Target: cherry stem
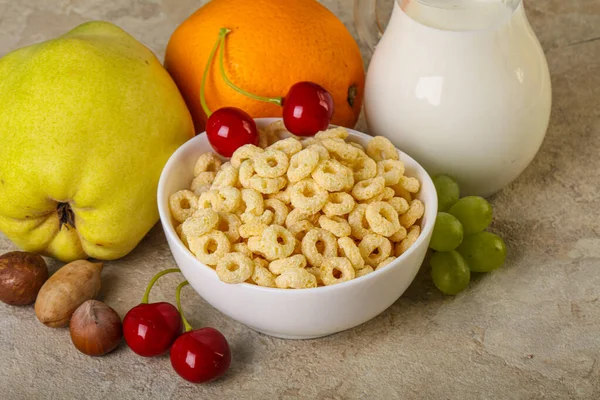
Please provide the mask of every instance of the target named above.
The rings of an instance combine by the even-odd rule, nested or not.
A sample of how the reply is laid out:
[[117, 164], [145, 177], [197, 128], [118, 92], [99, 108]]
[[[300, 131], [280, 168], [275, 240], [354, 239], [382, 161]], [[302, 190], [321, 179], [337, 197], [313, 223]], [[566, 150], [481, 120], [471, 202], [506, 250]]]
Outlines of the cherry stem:
[[231, 30], [227, 28], [221, 28], [219, 33], [220, 51], [219, 59], [220, 63], [220, 69], [221, 75], [223, 79], [231, 88], [240, 93], [255, 100], [271, 103], [282, 106], [283, 101], [283, 97], [273, 97], [275, 98], [259, 96], [246, 91], [243, 89], [235, 85], [226, 75], [224, 66], [225, 38]]
[[187, 280], [182, 282], [177, 286], [176, 291], [176, 302], [177, 308], [179, 312], [183, 323], [185, 328], [185, 332], [189, 332], [193, 329], [192, 327], [186, 319], [183, 312], [181, 305], [180, 297], [181, 289], [190, 283]]
[[219, 45], [223, 37], [220, 31], [219, 37], [212, 50], [209, 56], [203, 75], [201, 83], [200, 96], [200, 100], [202, 108], [208, 118], [212, 113], [208, 106], [206, 102], [205, 95], [205, 90], [206, 82], [209, 70], [212, 63], [213, 63], [214, 57], [219, 47]]
[[181, 272], [178, 268], [174, 268], [172, 269], [167, 269], [162, 271], [158, 273], [152, 278], [147, 287], [145, 293], [141, 302], [143, 304], [148, 304], [149, 296], [151, 290], [154, 285], [158, 279], [164, 275], [171, 273], [177, 272]]

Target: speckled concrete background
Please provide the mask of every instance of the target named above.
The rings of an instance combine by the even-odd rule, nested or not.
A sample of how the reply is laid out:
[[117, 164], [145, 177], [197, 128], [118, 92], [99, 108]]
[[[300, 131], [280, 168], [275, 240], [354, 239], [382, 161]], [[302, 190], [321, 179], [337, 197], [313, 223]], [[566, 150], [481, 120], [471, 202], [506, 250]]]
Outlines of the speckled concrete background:
[[[554, 90], [554, 107], [548, 135], [537, 158], [516, 182], [492, 199], [496, 214], [493, 230], [506, 237], [510, 253], [506, 268], [475, 280], [467, 291], [455, 298], [445, 298], [432, 286], [427, 265], [405, 295], [382, 315], [356, 329], [315, 341], [285, 341], [258, 334], [215, 311], [190, 290], [185, 293], [184, 305], [192, 324], [218, 327], [230, 340], [235, 358], [227, 378], [200, 387], [183, 382], [171, 369], [168, 357], [141, 359], [124, 346], [102, 359], [83, 356], [71, 346], [68, 331], [44, 328], [35, 318], [32, 307], [18, 308], [0, 304], [0, 391], [2, 399], [193, 399], [293, 399], [298, 398], [349, 399], [600, 399], [600, 122], [600, 0], [528, 0], [526, 4], [531, 21], [548, 56]], [[162, 57], [169, 36], [178, 24], [204, 2], [197, 0], [0, 0], [0, 55], [21, 46], [56, 36], [89, 19], [107, 19], [121, 26]], [[140, 301], [146, 281], [157, 271], [174, 265], [159, 225], [129, 257], [105, 265], [102, 298], [122, 315]], [[353, 33], [351, 0], [325, 0], [325, 4], [345, 22]], [[154, 299], [172, 299], [177, 278], [169, 275], [153, 294]], [[14, 248], [0, 235], [0, 253]]]

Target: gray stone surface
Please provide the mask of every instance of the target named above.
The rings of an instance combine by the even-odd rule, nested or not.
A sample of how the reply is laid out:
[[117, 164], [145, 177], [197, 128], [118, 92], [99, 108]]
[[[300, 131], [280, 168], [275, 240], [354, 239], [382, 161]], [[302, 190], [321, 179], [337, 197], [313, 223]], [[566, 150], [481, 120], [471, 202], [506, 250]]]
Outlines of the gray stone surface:
[[[426, 264], [406, 294], [383, 314], [356, 329], [313, 341], [284, 341], [259, 334], [215, 311], [190, 289], [186, 290], [183, 304], [193, 325], [215, 326], [229, 338], [235, 359], [226, 378], [201, 387], [186, 383], [171, 370], [168, 357], [145, 359], [136, 356], [124, 345], [103, 359], [82, 356], [71, 345], [68, 330], [44, 328], [34, 317], [33, 307], [10, 307], [0, 303], [0, 397], [4, 399], [136, 399], [157, 398], [283, 399], [306, 398], [333, 399], [600, 399], [600, 106], [600, 2], [596, 0], [529, 0], [527, 4], [529, 16], [547, 54], [552, 76], [554, 103], [549, 133], [536, 159], [517, 181], [492, 199], [496, 214], [493, 229], [506, 239], [510, 254], [504, 269], [475, 279], [467, 291], [454, 298], [442, 296], [432, 285]], [[0, 56], [18, 47], [56, 36], [84, 21], [103, 18], [115, 22], [150, 47], [161, 59], [171, 31], [204, 1], [193, 0], [0, 0]], [[145, 284], [156, 271], [175, 265], [158, 225], [131, 255], [105, 266], [101, 298], [123, 315], [141, 299]], [[352, 29], [351, 0], [326, 0], [326, 4]], [[155, 300], [171, 300], [178, 277], [170, 276], [152, 293]], [[14, 247], [0, 235], [0, 254]], [[51, 262], [52, 271], [60, 266]]]

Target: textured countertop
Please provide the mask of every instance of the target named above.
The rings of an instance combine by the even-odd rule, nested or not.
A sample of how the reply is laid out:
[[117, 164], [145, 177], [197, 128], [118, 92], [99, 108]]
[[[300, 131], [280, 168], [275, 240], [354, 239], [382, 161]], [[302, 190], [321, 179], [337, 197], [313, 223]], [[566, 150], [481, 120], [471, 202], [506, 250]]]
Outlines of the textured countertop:
[[[32, 307], [10, 307], [0, 303], [0, 396], [4, 399], [181, 399], [284, 399], [307, 398], [332, 399], [600, 399], [600, 110], [600, 0], [530, 0], [526, 2], [529, 18], [546, 52], [552, 76], [554, 102], [549, 132], [537, 157], [519, 179], [491, 200], [496, 211], [493, 229], [506, 239], [510, 253], [505, 268], [474, 280], [468, 290], [456, 297], [444, 297], [432, 286], [427, 265], [403, 297], [377, 318], [355, 329], [318, 340], [288, 342], [259, 334], [215, 311], [188, 287], [182, 300], [191, 324], [212, 326], [222, 331], [231, 342], [234, 360], [226, 378], [201, 387], [186, 383], [172, 371], [168, 357], [144, 359], [135, 355], [124, 345], [104, 358], [91, 358], [78, 353], [71, 344], [67, 329], [47, 329], [36, 320]], [[168, 38], [178, 24], [204, 2], [198, 0], [0, 0], [0, 56], [18, 47], [54, 37], [83, 22], [100, 18], [116, 23], [151, 48], [162, 59]], [[133, 254], [104, 266], [102, 298], [122, 315], [140, 301], [146, 282], [158, 271], [174, 265], [160, 226], [156, 226]], [[343, 20], [353, 33], [351, 0], [325, 0], [325, 4]], [[169, 276], [152, 293], [155, 300], [171, 300], [179, 277]], [[0, 234], [0, 254], [15, 248]], [[60, 265], [50, 262], [52, 272]]]

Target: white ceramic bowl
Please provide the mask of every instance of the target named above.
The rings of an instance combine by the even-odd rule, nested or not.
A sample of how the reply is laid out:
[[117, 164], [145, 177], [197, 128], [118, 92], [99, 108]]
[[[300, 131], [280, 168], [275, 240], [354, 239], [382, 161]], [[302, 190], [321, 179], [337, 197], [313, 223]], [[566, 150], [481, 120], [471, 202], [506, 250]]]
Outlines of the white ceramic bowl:
[[[415, 244], [404, 254], [386, 267], [360, 278], [337, 285], [300, 290], [267, 288], [249, 284], [226, 284], [219, 280], [214, 270], [198, 261], [180, 240], [174, 229], [168, 206], [169, 195], [179, 190], [188, 188], [193, 176], [193, 168], [198, 155], [212, 150], [205, 134], [200, 134], [183, 145], [171, 156], [162, 173], [158, 188], [158, 204], [162, 225], [172, 253], [184, 276], [201, 297], [221, 312], [253, 329], [271, 336], [292, 339], [309, 339], [328, 335], [357, 326], [375, 317], [394, 303], [404, 292], [414, 279], [424, 259], [431, 236], [437, 212], [437, 198], [435, 188], [429, 176], [421, 166], [405, 153], [399, 155], [405, 164], [407, 175], [416, 177], [423, 183], [418, 197], [424, 202], [426, 208], [422, 223], [422, 233]], [[358, 131], [349, 130], [351, 140], [365, 145], [371, 137]], [[259, 128], [277, 120], [272, 118], [256, 119]]]

